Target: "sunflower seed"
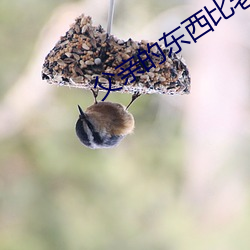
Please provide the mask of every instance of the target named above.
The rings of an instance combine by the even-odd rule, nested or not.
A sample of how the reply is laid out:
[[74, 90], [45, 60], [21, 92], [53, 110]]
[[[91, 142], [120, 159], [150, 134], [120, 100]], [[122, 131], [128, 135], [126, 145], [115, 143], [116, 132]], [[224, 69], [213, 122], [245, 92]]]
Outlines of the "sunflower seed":
[[88, 60], [84, 62], [86, 63], [84, 64], [89, 65], [94, 65], [94, 62], [89, 60]]
[[84, 43], [83, 42], [82, 47], [83, 49], [88, 50], [90, 49], [88, 45]]

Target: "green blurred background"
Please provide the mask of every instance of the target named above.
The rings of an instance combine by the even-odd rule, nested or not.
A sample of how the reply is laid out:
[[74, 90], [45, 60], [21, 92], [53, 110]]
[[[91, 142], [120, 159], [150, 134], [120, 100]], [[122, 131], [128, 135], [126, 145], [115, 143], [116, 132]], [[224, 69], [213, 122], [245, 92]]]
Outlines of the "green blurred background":
[[[106, 250], [110, 249], [161, 250], [221, 250], [250, 250], [250, 188], [249, 184], [250, 170], [250, 118], [249, 78], [250, 52], [249, 42], [250, 26], [250, 8], [246, 10], [238, 9], [232, 18], [223, 21], [211, 32], [194, 44], [183, 46], [183, 55], [192, 75], [192, 93], [188, 96], [169, 96], [149, 95], [139, 98], [130, 110], [136, 121], [135, 134], [128, 136], [117, 148], [101, 150], [91, 150], [82, 146], [75, 135], [74, 126], [78, 116], [77, 103], [86, 108], [94, 102], [90, 91], [53, 86], [41, 81], [41, 70], [43, 59], [58, 39], [80, 13], [91, 15], [95, 24], [106, 26], [107, 13], [109, 1], [25, 0], [1, 0], [0, 5], [0, 161], [0, 250]], [[212, 1], [174, 1], [154, 0], [122, 1], [117, 0], [113, 31], [114, 35], [123, 38], [158, 40], [162, 34], [178, 26], [180, 22], [205, 6], [213, 7]], [[113, 92], [108, 99], [126, 105], [132, 97]]]

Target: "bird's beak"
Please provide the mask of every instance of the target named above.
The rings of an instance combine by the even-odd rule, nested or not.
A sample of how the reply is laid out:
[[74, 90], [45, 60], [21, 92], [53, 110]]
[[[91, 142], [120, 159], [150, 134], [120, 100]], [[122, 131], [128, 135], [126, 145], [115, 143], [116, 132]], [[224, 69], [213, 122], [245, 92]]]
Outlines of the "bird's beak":
[[86, 118], [85, 114], [79, 105], [78, 104], [78, 109], [80, 114], [80, 118]]

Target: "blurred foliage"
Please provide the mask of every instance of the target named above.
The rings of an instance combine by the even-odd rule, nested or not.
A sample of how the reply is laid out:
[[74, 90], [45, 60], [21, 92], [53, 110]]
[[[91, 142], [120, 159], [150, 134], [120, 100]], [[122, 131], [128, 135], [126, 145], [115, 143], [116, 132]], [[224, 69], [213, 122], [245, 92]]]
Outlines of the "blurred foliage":
[[1, 0], [0, 5], [0, 28], [1, 32], [0, 41], [1, 46], [0, 47], [1, 62], [0, 73], [0, 97], [2, 97], [5, 91], [17, 78], [25, 68], [31, 54], [34, 49], [34, 46], [38, 35], [43, 25], [51, 14], [55, 7], [65, 2], [71, 2], [67, 0], [45, 0], [41, 1], [37, 0], [14, 0], [10, 1], [6, 0]]
[[[178, 191], [178, 184], [181, 180], [180, 169], [182, 145], [181, 139], [177, 139], [180, 132], [180, 124], [178, 115], [168, 123], [158, 123], [156, 109], [159, 104], [156, 97], [144, 97], [137, 101], [137, 109], [131, 108], [136, 120], [137, 132], [129, 137], [117, 148], [110, 150], [93, 151], [83, 147], [79, 143], [72, 129], [77, 116], [76, 99], [85, 107], [93, 102], [91, 94], [83, 93], [78, 90], [70, 90], [70, 96], [67, 88], [57, 89], [53, 99], [48, 101], [44, 105], [48, 107], [48, 112], [35, 115], [24, 129], [12, 138], [4, 140], [0, 145], [1, 187], [0, 248], [4, 250], [55, 249], [141, 249], [165, 249], [165, 243], [162, 238], [159, 242], [150, 242], [151, 226], [156, 228], [156, 222], [152, 221], [152, 216], [160, 217], [160, 213], [165, 213], [164, 207], [171, 209], [170, 202]], [[2, 96], [24, 69], [34, 48], [37, 37], [43, 25], [51, 14], [54, 8], [65, 1], [4, 1], [0, 2], [1, 56], [0, 79], [2, 83], [0, 87]], [[112, 100], [127, 104], [130, 97], [113, 93]], [[157, 147], [168, 148], [166, 154], [162, 154], [162, 150], [154, 151]], [[155, 136], [155, 125], [159, 136]]]

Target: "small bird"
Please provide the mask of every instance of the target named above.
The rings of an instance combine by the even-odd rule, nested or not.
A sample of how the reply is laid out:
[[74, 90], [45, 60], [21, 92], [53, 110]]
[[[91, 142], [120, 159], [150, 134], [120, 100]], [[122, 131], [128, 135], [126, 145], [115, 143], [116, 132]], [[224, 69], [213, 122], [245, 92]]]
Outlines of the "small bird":
[[131, 113], [127, 111], [128, 108], [140, 94], [136, 93], [132, 96], [132, 99], [128, 106], [126, 107], [118, 103], [106, 102], [97, 102], [98, 90], [96, 93], [93, 89], [92, 91], [95, 99], [95, 103], [86, 109], [85, 113], [79, 105], [78, 106], [79, 112], [80, 114], [75, 127], [77, 136], [83, 144], [87, 147], [92, 149], [105, 148], [110, 148], [118, 145], [121, 140], [127, 135], [132, 133], [134, 128], [134, 119]]

